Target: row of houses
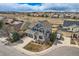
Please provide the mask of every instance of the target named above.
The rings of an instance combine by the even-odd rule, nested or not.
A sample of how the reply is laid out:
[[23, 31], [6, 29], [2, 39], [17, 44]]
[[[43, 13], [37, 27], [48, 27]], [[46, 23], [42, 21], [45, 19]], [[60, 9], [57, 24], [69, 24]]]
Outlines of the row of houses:
[[79, 32], [79, 21], [73, 20], [74, 21], [69, 20], [65, 20], [63, 24], [63, 29], [66, 31], [75, 32]]
[[48, 15], [46, 16], [50, 17], [55, 18], [67, 18], [65, 19], [69, 18], [74, 19], [76, 19], [74, 18], [79, 19], [79, 13], [72, 13], [60, 12], [51, 12], [47, 13], [41, 12], [38, 13], [39, 12], [34, 13], [27, 13], [27, 15], [39, 17]]

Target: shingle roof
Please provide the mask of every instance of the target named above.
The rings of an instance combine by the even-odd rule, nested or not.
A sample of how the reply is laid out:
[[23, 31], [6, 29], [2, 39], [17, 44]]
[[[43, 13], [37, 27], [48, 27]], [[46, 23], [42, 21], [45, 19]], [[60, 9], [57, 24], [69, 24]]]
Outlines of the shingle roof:
[[48, 27], [52, 25], [46, 20], [42, 21], [39, 21], [42, 27], [43, 24], [43, 27]]
[[65, 20], [63, 26], [65, 27], [75, 25], [79, 26], [79, 21], [71, 21]]
[[44, 20], [45, 21], [39, 21], [30, 25], [29, 27], [33, 28], [34, 27], [38, 28], [42, 27], [46, 28], [44, 27], [50, 27], [51, 25], [48, 21]]

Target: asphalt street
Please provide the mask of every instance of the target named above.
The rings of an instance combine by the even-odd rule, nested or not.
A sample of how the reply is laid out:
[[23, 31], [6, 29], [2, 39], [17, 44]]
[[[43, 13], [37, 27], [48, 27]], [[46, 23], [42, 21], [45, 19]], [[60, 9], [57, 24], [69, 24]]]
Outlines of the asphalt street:
[[0, 56], [23, 56], [27, 54], [24, 54], [14, 48], [10, 46], [7, 46], [0, 42]]
[[79, 48], [66, 46], [64, 46], [59, 48], [58, 48], [54, 50], [52, 50], [49, 52], [43, 55], [46, 56], [79, 56]]
[[[64, 46], [59, 48], [58, 48], [54, 50], [53, 49], [47, 53], [41, 56], [79, 56], [79, 48], [75, 47]], [[0, 42], [0, 56], [29, 56], [21, 52], [10, 46], [7, 46]]]

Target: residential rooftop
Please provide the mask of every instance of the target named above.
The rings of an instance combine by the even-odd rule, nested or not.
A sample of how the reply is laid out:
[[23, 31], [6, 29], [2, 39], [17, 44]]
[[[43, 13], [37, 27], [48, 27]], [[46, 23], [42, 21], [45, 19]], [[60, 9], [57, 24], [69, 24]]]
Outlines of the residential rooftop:
[[65, 20], [63, 26], [65, 26], [65, 27], [74, 25], [79, 26], [79, 21], [73, 21]]

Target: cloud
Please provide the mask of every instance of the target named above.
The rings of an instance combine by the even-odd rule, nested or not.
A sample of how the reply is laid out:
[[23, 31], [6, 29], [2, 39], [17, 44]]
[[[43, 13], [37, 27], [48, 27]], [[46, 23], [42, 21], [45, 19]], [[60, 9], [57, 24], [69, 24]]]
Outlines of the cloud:
[[78, 8], [79, 4], [75, 3], [69, 3], [71, 4], [65, 3], [41, 3], [40, 5], [38, 4], [32, 5], [35, 3], [31, 4], [25, 3], [20, 4], [22, 3], [7, 3], [3, 4], [5, 3], [0, 3], [0, 11], [11, 11], [24, 12], [43, 12], [48, 11], [48, 12], [52, 11], [56, 11], [69, 12], [79, 12], [79, 6]]
[[20, 11], [22, 12], [25, 11], [23, 12], [28, 11], [33, 11], [30, 5], [26, 4], [22, 4], [10, 3], [6, 4], [8, 3], [4, 4], [0, 4], [0, 11], [15, 11], [20, 12]]
[[44, 4], [39, 8], [42, 9], [45, 11], [65, 11], [63, 12], [67, 11], [68, 13], [68, 11], [73, 12], [71, 11], [75, 12], [78, 11], [79, 13], [79, 7], [75, 7], [78, 6], [79, 6], [79, 4], [68, 4], [60, 3], [62, 4], [57, 3], [59, 4]]

